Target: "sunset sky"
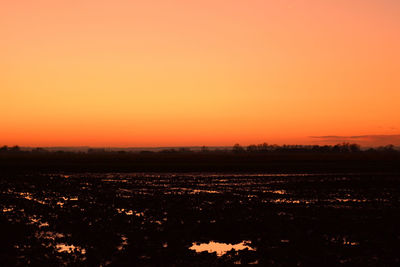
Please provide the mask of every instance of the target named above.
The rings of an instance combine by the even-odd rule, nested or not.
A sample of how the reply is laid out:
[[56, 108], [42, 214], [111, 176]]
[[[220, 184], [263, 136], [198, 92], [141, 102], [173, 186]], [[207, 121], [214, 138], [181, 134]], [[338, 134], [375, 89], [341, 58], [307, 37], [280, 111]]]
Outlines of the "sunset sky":
[[205, 0], [199, 1], [177, 0], [138, 1], [128, 0], [0, 0], [0, 145], [43, 146], [168, 146], [249, 144], [264, 142], [281, 144], [288, 143], [314, 144], [350, 140], [368, 145], [380, 145], [386, 143], [400, 144], [400, 0]]

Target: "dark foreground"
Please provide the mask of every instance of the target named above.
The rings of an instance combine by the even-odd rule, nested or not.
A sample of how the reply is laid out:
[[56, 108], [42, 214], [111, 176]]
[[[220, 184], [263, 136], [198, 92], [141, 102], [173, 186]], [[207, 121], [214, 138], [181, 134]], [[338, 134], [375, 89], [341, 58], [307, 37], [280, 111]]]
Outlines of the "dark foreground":
[[[160, 265], [195, 266], [243, 264], [254, 264], [279, 266], [400, 266], [400, 175], [371, 173], [361, 174], [258, 175], [186, 174], [91, 174], [58, 174], [0, 174], [0, 266], [60, 266], [156, 266]], [[199, 253], [193, 248], [206, 246], [211, 241], [228, 244], [241, 244], [235, 250]]]
[[295, 151], [279, 152], [281, 151], [253, 153], [246, 152], [236, 153], [229, 151], [221, 152], [216, 151], [207, 153], [197, 152], [159, 153], [121, 153], [115, 152], [93, 153], [67, 153], [63, 152], [41, 153], [29, 152], [7, 153], [0, 153], [0, 171], [15, 173], [16, 171], [33, 173], [34, 172], [50, 172], [54, 173], [65, 172], [175, 172], [220, 172], [231, 173], [235, 172], [250, 173], [321, 173], [388, 172], [400, 173], [400, 151], [392, 151], [335, 152]]

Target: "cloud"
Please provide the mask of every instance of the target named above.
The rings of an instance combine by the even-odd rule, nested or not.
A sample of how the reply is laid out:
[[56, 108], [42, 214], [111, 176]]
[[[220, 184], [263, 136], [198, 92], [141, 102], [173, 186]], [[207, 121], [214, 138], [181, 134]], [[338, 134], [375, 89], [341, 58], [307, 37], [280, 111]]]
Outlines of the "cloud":
[[400, 133], [395, 135], [366, 135], [344, 136], [333, 135], [319, 136], [308, 136], [312, 139], [314, 139], [314, 142], [331, 143], [349, 142], [354, 143], [358, 143], [362, 145], [377, 146], [388, 145], [386, 144], [400, 145]]

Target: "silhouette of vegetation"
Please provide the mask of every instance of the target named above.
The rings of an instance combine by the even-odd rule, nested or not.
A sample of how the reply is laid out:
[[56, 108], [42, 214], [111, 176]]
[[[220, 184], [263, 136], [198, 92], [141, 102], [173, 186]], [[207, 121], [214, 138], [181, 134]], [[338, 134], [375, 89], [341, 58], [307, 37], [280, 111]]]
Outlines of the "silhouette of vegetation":
[[[231, 152], [236, 153], [260, 153], [283, 152], [340, 152], [344, 153], [359, 152], [394, 152], [399, 151], [395, 146], [391, 144], [384, 146], [374, 148], [362, 149], [360, 145], [352, 143], [344, 143], [333, 145], [282, 145], [282, 146], [274, 144], [271, 145], [266, 143], [260, 144], [252, 144], [246, 147], [241, 146], [240, 144], [236, 144], [230, 149], [227, 148], [223, 149], [216, 148], [212, 149], [208, 147], [203, 146], [196, 150], [187, 147], [171, 148], [163, 149], [157, 152], [156, 151], [144, 150], [131, 151], [123, 150], [117, 151], [111, 150], [107, 150], [103, 148], [88, 148], [86, 153], [94, 154], [103, 154], [107, 153], [112, 154], [117, 152], [122, 154], [127, 153], [135, 154], [136, 153], [193, 153], [223, 152], [227, 153]], [[80, 154], [85, 153], [81, 151], [77, 152], [60, 150], [56, 151], [51, 151], [41, 147], [23, 150], [19, 146], [7, 147], [9, 146], [4, 146], [0, 148], [0, 153], [4, 154], [11, 153], [29, 154], [42, 153], [75, 153]]]
[[4, 146], [0, 148], [0, 171], [7, 171], [91, 171], [104, 172], [113, 171], [124, 172], [147, 171], [169, 172], [184, 171], [212, 171], [247, 172], [251, 171], [286, 172], [336, 172], [359, 171], [395, 171], [400, 169], [400, 152], [392, 145], [375, 148], [363, 149], [357, 144], [344, 143], [335, 145], [326, 145], [322, 146], [316, 145], [278, 145], [264, 143], [245, 147], [237, 144], [230, 148], [211, 149], [206, 147], [192, 148], [168, 148], [157, 151], [143, 150], [145, 151], [108, 150], [101, 148], [89, 148], [86, 152], [58, 151], [51, 151], [43, 148], [23, 149], [17, 146], [11, 147]]
[[232, 149], [232, 152], [237, 153], [243, 153], [245, 151], [243, 147], [238, 144], [235, 144]]

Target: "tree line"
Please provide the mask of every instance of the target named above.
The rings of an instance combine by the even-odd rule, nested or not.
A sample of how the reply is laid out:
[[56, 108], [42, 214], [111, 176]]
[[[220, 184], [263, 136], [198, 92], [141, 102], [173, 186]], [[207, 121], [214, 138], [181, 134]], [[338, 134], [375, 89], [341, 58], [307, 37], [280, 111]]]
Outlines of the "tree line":
[[243, 146], [239, 144], [235, 144], [230, 148], [210, 148], [203, 146], [198, 149], [193, 149], [185, 147], [164, 149], [157, 151], [128, 151], [124, 150], [116, 151], [107, 150], [102, 148], [89, 148], [86, 152], [56, 151], [51, 151], [44, 148], [21, 149], [19, 146], [4, 146], [0, 147], [0, 154], [30, 154], [53, 153], [83, 153], [94, 154], [115, 153], [119, 154], [134, 153], [150, 154], [151, 153], [260, 153], [283, 152], [304, 152], [327, 153], [350, 153], [373, 152], [400, 152], [394, 145], [389, 144], [389, 145], [372, 148], [362, 149], [360, 145], [355, 143], [343, 143], [332, 145], [280, 145], [264, 143], [259, 144], [252, 144], [247, 146]]

